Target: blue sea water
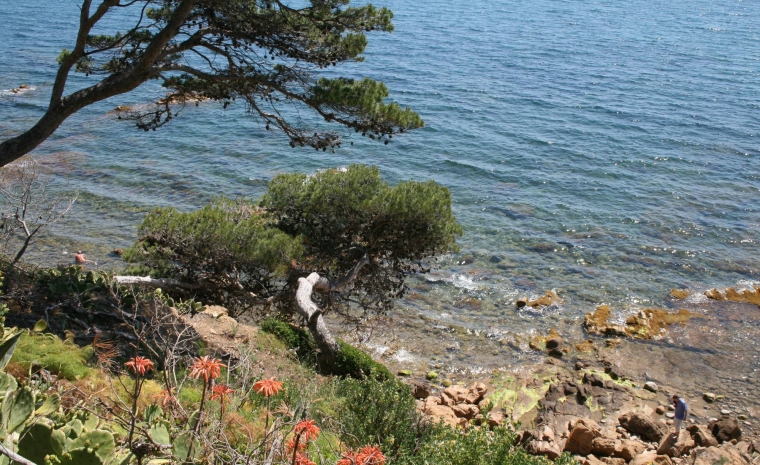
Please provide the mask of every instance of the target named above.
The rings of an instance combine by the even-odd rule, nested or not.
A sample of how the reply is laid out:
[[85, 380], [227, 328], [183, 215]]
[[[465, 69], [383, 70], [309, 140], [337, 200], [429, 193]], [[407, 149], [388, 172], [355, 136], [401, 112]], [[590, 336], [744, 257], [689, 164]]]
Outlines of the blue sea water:
[[[186, 108], [173, 123], [152, 133], [141, 132], [116, 119], [111, 110], [116, 106], [152, 102], [162, 91], [154, 84], [85, 109], [72, 117], [33, 154], [51, 170], [57, 189], [76, 189], [80, 196], [72, 213], [37, 250], [36, 260], [71, 261], [73, 249], [82, 248], [103, 266], [119, 266], [108, 251], [132, 244], [140, 220], [153, 205], [172, 205], [187, 211], [200, 206], [216, 195], [259, 197], [275, 174], [365, 163], [378, 165], [387, 181], [432, 179], [452, 189], [456, 216], [464, 227], [460, 253], [441, 259], [433, 275], [411, 281], [424, 298], [401, 301], [400, 306], [442, 322], [459, 324], [475, 331], [495, 327], [519, 327], [525, 316], [512, 310], [515, 297], [556, 289], [565, 302], [547, 316], [552, 322], [576, 319], [603, 302], [624, 313], [646, 306], [671, 305], [667, 292], [674, 288], [702, 289], [758, 282], [760, 226], [760, 3], [751, 1], [679, 0], [537, 0], [526, 2], [510, 0], [461, 2], [384, 0], [375, 3], [392, 8], [396, 30], [391, 34], [371, 34], [365, 61], [329, 71], [357, 78], [366, 76], [386, 82], [395, 101], [419, 111], [427, 127], [396, 138], [387, 146], [352, 135], [335, 153], [289, 148], [283, 137], [268, 132], [238, 104], [225, 110], [212, 102]], [[79, 14], [75, 0], [1, 0], [0, 9], [0, 139], [29, 128], [44, 111], [56, 70], [56, 57], [63, 47], [72, 48]], [[93, 78], [73, 75], [67, 91], [93, 82]], [[33, 88], [17, 95], [9, 91], [23, 83]], [[122, 31], [126, 26], [113, 19], [105, 25]]]

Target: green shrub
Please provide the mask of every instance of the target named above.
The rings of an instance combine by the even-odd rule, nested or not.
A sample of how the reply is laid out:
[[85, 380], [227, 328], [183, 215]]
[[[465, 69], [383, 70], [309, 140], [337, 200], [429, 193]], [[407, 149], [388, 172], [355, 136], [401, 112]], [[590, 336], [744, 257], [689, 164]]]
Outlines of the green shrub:
[[335, 366], [332, 371], [337, 375], [348, 376], [359, 379], [367, 377], [376, 379], [380, 381], [392, 380], [393, 376], [385, 366], [375, 361], [365, 352], [344, 342], [339, 340], [338, 343], [340, 348], [336, 357]]
[[347, 378], [337, 381], [336, 393], [341, 398], [336, 413], [341, 441], [349, 447], [358, 447], [370, 444], [379, 444], [385, 455], [391, 459], [393, 463], [402, 462], [416, 454], [418, 447], [433, 431], [432, 427], [423, 423], [416, 411], [416, 404], [407, 385], [394, 381], [380, 381], [370, 378], [359, 380]]
[[[375, 361], [365, 352], [338, 339], [339, 351], [333, 364], [322, 364], [321, 368], [328, 374], [358, 378], [371, 377], [382, 381], [393, 379], [392, 374], [385, 366]], [[284, 343], [290, 349], [294, 349], [301, 363], [315, 364], [317, 348], [316, 343], [310, 333], [305, 330], [276, 319], [271, 318], [262, 322], [260, 327], [262, 331], [273, 335]]]
[[[502, 426], [489, 430], [485, 428], [470, 428], [466, 431], [439, 426], [431, 436], [421, 446], [418, 454], [406, 463], [413, 464], [482, 465], [551, 465], [552, 461], [542, 456], [535, 456], [528, 454], [523, 448], [514, 446], [516, 435], [512, 428]], [[574, 459], [569, 454], [565, 453], [553, 462], [557, 465], [568, 465], [575, 464]]]
[[93, 373], [93, 369], [87, 366], [87, 362], [92, 358], [93, 353], [92, 346], [80, 347], [71, 341], [64, 341], [52, 334], [32, 334], [28, 333], [22, 335], [13, 355], [12, 361], [21, 364], [27, 370], [33, 366], [38, 366], [69, 380], [81, 379]]
[[271, 334], [284, 343], [290, 349], [294, 350], [302, 363], [314, 364], [316, 360], [316, 344], [313, 338], [307, 331], [289, 324], [283, 321], [272, 318], [270, 318], [260, 323], [260, 329], [264, 332]]

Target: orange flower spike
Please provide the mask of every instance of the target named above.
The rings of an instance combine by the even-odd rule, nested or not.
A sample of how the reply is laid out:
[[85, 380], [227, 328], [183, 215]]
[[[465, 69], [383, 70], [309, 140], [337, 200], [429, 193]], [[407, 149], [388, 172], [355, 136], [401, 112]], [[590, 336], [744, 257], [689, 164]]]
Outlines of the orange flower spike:
[[229, 386], [222, 384], [216, 384], [212, 389], [212, 393], [210, 397], [211, 400], [219, 399], [221, 403], [230, 402], [229, 395], [235, 392]]
[[254, 390], [258, 393], [268, 397], [275, 395], [282, 389], [283, 383], [275, 380], [274, 377], [270, 379], [264, 379], [259, 381], [254, 384]]
[[303, 441], [310, 441], [315, 439], [319, 436], [320, 432], [320, 428], [315, 425], [314, 420], [303, 420], [295, 425], [294, 430], [295, 434], [299, 435]]
[[350, 450], [343, 453], [341, 458], [336, 463], [336, 465], [358, 465], [357, 458], [357, 454]]
[[125, 363], [125, 366], [136, 375], [144, 376], [146, 372], [152, 370], [154, 365], [152, 361], [144, 357], [136, 356], [131, 359]]
[[[291, 438], [286, 444], [286, 449], [288, 452], [291, 456], [296, 446], [296, 438]], [[299, 440], [298, 445], [298, 452], [305, 452], [308, 446], [308, 442], [300, 442]]]
[[221, 367], [227, 366], [220, 362], [220, 360], [211, 358], [208, 355], [200, 358], [196, 358], [194, 363], [191, 367], [190, 377], [198, 379], [203, 378], [205, 383], [207, 383], [211, 380], [215, 379], [221, 375]]
[[296, 454], [296, 459], [295, 461], [296, 465], [316, 465], [315, 462], [311, 461], [305, 454], [297, 453]]
[[384, 465], [386, 460], [383, 454], [378, 446], [366, 446], [356, 455], [357, 461], [357, 465]]
[[175, 403], [177, 400], [174, 394], [176, 388], [173, 387], [169, 390], [163, 390], [157, 395], [153, 395], [153, 399], [160, 400], [161, 406], [165, 407], [171, 403]]

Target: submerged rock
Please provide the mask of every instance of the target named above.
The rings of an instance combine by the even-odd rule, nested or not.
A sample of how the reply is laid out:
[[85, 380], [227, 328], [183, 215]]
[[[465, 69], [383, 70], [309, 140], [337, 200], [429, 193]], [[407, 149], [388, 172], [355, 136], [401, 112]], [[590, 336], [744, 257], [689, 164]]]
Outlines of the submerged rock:
[[760, 286], [756, 285], [751, 289], [744, 289], [739, 291], [732, 287], [724, 290], [713, 289], [705, 292], [704, 295], [711, 299], [721, 301], [730, 301], [743, 303], [745, 302], [760, 306]]
[[626, 320], [625, 325], [621, 325], [610, 323], [611, 311], [610, 307], [606, 305], [600, 305], [593, 314], [587, 313], [584, 319], [584, 326], [588, 332], [608, 336], [624, 336], [642, 339], [658, 339], [662, 337], [670, 325], [677, 323], [685, 323], [694, 315], [686, 309], [682, 309], [675, 313], [660, 309], [652, 308], [643, 309], [636, 315], [631, 316]]
[[563, 300], [559, 298], [558, 294], [555, 291], [551, 290], [547, 291], [545, 295], [534, 300], [531, 300], [527, 298], [520, 298], [514, 303], [519, 309], [526, 306], [534, 308], [545, 306], [549, 306], [557, 304], [562, 304]]

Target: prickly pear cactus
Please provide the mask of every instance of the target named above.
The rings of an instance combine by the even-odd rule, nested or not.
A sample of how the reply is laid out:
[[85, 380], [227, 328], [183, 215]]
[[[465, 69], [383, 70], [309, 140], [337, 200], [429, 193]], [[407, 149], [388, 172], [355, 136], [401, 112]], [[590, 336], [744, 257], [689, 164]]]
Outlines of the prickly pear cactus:
[[60, 457], [60, 465], [103, 465], [104, 461], [92, 448], [88, 448], [86, 449], [77, 449], [64, 453], [62, 457]]
[[112, 454], [115, 448], [115, 442], [112, 433], [104, 430], [95, 430], [86, 432], [77, 438], [68, 446], [68, 450], [71, 451], [79, 449], [84, 449], [93, 450], [103, 461], [107, 457]]
[[47, 456], [54, 456], [62, 452], [62, 444], [57, 447], [53, 447], [53, 442], [52, 433], [54, 429], [52, 422], [42, 420], [30, 426], [23, 434], [18, 444], [18, 453], [22, 456], [37, 464], [44, 464]]
[[0, 413], [2, 417], [2, 427], [9, 433], [15, 432], [18, 429], [31, 417], [34, 411], [35, 399], [34, 392], [28, 387], [24, 387], [19, 390], [7, 393], [3, 399]]

